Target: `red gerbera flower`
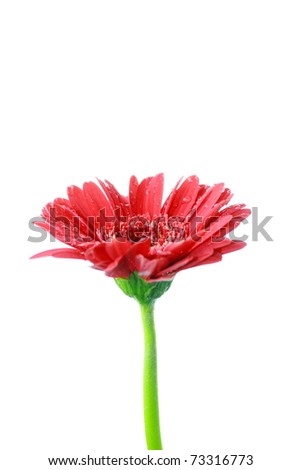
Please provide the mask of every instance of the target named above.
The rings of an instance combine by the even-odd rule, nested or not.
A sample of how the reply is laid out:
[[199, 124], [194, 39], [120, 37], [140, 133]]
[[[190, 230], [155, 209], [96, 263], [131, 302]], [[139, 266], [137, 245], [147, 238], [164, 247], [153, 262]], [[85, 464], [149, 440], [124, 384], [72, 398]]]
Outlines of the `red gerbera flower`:
[[242, 248], [246, 243], [229, 239], [226, 235], [251, 213], [242, 203], [224, 208], [228, 203], [232, 195], [229, 189], [220, 184], [209, 186], [199, 183], [198, 176], [190, 176], [180, 186], [179, 182], [162, 205], [163, 185], [163, 174], [146, 178], [139, 184], [135, 176], [130, 177], [129, 196], [122, 196], [110, 182], [99, 181], [99, 186], [92, 182], [85, 182], [82, 189], [72, 185], [68, 189], [68, 199], [58, 198], [44, 207], [42, 214], [44, 221], [35, 223], [51, 233], [59, 240], [67, 244], [71, 248], [52, 249], [33, 256], [33, 258], [48, 256], [85, 259], [92, 262], [94, 268], [104, 271], [107, 276], [128, 279], [134, 272], [149, 282], [170, 280], [181, 270], [201, 265], [220, 261], [223, 254]]
[[135, 176], [130, 177], [129, 196], [122, 196], [111, 183], [99, 181], [99, 186], [92, 182], [84, 183], [83, 190], [75, 186], [68, 187], [68, 199], [59, 198], [46, 205], [42, 212], [45, 221], [35, 223], [48, 231], [59, 240], [67, 244], [70, 248], [54, 249], [38, 254], [32, 257], [52, 256], [64, 258], [76, 258], [89, 260], [96, 269], [102, 270], [109, 276], [113, 277], [120, 288], [128, 295], [137, 299], [140, 304], [145, 339], [144, 374], [144, 406], [145, 428], [148, 449], [157, 450], [162, 449], [160, 430], [157, 385], [156, 345], [154, 319], [154, 303], [170, 286], [174, 275], [181, 270], [221, 260], [223, 254], [242, 248], [246, 243], [232, 240], [226, 235], [251, 213], [243, 204], [233, 205], [225, 208], [231, 197], [231, 192], [220, 183], [213, 186], [200, 185], [197, 176], [188, 177], [182, 184], [178, 183], [162, 206], [163, 182], [163, 174], [145, 179], [139, 184]]

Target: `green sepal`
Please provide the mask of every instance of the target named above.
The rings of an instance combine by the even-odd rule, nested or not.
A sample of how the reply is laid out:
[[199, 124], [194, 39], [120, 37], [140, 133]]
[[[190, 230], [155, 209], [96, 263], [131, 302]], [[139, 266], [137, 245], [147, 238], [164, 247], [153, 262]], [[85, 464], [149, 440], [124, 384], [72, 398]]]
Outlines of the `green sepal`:
[[142, 278], [134, 271], [128, 279], [120, 278], [116, 278], [114, 279], [116, 283], [124, 293], [130, 297], [134, 298], [141, 304], [147, 304], [152, 303], [158, 298], [162, 296], [169, 288], [173, 280], [167, 281], [149, 282]]

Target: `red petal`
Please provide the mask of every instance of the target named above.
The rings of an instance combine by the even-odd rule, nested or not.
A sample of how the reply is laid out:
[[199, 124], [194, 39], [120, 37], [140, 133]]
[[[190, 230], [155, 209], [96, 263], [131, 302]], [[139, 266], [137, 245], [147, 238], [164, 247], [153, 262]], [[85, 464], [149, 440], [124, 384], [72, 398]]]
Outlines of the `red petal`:
[[158, 267], [160, 260], [160, 258], [149, 259], [144, 256], [145, 255], [139, 254], [136, 257], [136, 266], [139, 276], [145, 279], [149, 279], [151, 277], [158, 271]]
[[33, 223], [34, 225], [44, 229], [44, 230], [49, 232], [49, 226], [48, 222], [44, 221], [34, 221]]
[[98, 265], [99, 264], [106, 267], [109, 264], [114, 260], [122, 256], [126, 253], [130, 246], [130, 242], [126, 240], [124, 242], [113, 239], [114, 240], [98, 243], [91, 247], [86, 253], [86, 258], [90, 260], [94, 264]]
[[180, 271], [188, 268], [194, 266], [196, 266], [211, 255], [212, 255], [214, 251], [212, 247], [199, 247], [198, 251], [193, 250], [183, 258], [181, 260], [177, 261], [158, 273], [158, 276], [173, 275]]
[[213, 252], [210, 256], [202, 258], [195, 257], [193, 261], [187, 265], [186, 265], [184, 269], [188, 269], [193, 267], [202, 266], [200, 265], [210, 264], [221, 261], [222, 260], [222, 256], [221, 254], [217, 252], [218, 253]]
[[132, 272], [137, 271], [137, 266], [136, 262], [138, 254], [146, 255], [149, 253], [150, 245], [150, 239], [145, 239], [145, 240], [131, 244], [130, 248], [124, 253], [124, 255], [114, 260], [112, 264], [107, 267], [105, 274], [111, 277], [119, 277], [128, 278]]
[[77, 213], [78, 214], [86, 220], [89, 215], [89, 204], [87, 204], [85, 196], [83, 190], [79, 188], [73, 185], [67, 188], [67, 190], [68, 198], [73, 208]]
[[185, 268], [185, 266], [191, 262], [193, 258], [193, 257], [189, 255], [180, 260], [176, 261], [175, 263], [171, 264], [166, 268], [163, 270], [159, 271], [156, 275], [156, 279], [167, 276], [173, 277], [176, 273]]
[[169, 216], [174, 216], [185, 217], [190, 211], [194, 205], [199, 191], [199, 180], [197, 176], [189, 176], [176, 191], [170, 205], [168, 212]]
[[204, 222], [207, 217], [214, 215], [216, 211], [214, 207], [223, 192], [224, 184], [220, 183], [208, 188], [204, 194], [197, 203], [196, 208], [196, 214], [202, 217]]
[[[218, 218], [218, 219], [210, 224], [206, 229], [198, 230], [196, 230], [195, 237], [196, 242], [201, 243], [199, 242], [204, 243], [207, 239], [211, 238], [212, 239], [217, 236], [216, 234], [220, 231], [226, 227], [228, 227], [231, 220], [232, 220], [232, 216], [230, 215], [224, 215], [219, 217]], [[197, 237], [201, 237], [200, 238], [197, 242]]]
[[54, 199], [53, 203], [60, 204], [62, 206], [72, 207], [71, 206], [71, 204], [69, 200], [65, 198], [57, 197], [59, 198]]
[[[219, 252], [215, 253], [211, 256], [200, 263], [198, 265], [212, 264], [218, 262], [222, 260], [222, 256]], [[193, 267], [192, 265], [191, 267]]]
[[111, 262], [104, 270], [106, 275], [110, 277], [127, 279], [131, 276], [131, 271], [125, 258], [121, 256], [120, 257]]
[[129, 204], [126, 198], [120, 194], [114, 186], [109, 181], [105, 180], [105, 182], [98, 180], [105, 194], [110, 202], [112, 208], [114, 213], [119, 210], [120, 211], [120, 215], [128, 215], [129, 213]]
[[78, 251], [74, 249], [68, 248], [63, 248], [59, 249], [54, 249], [45, 251], [32, 256], [30, 259], [34, 259], [43, 257], [52, 256], [58, 258], [68, 258], [81, 259], [85, 259], [85, 256]]
[[176, 193], [182, 178], [177, 182], [177, 183], [175, 187], [174, 187], [164, 203], [161, 211], [162, 215], [164, 215], [168, 214], [169, 209], [174, 197]]
[[145, 208], [145, 202], [146, 190], [152, 178], [150, 177], [146, 177], [139, 185], [137, 191], [136, 197], [136, 201], [135, 214], [140, 215], [142, 215], [146, 213]]
[[217, 204], [219, 204], [226, 205], [231, 199], [233, 195], [232, 194], [229, 188], [225, 188], [221, 194], [218, 200], [217, 199]]
[[246, 243], [242, 241], [240, 241], [230, 240], [230, 243], [226, 246], [219, 248], [217, 248], [219, 253], [224, 254], [229, 253], [241, 249], [246, 246]]
[[134, 212], [136, 215], [136, 202], [137, 192], [139, 184], [137, 179], [135, 175], [131, 176], [129, 186], [129, 198], [131, 210], [132, 215]]
[[106, 269], [109, 264], [112, 263], [112, 259], [110, 255], [108, 253], [106, 247], [107, 242], [99, 242], [90, 248], [85, 252], [85, 256], [87, 260], [89, 260], [97, 269], [101, 269], [102, 270]]
[[136, 198], [135, 211], [136, 214], [139, 215], [149, 214], [151, 219], [156, 216], [160, 215], [162, 200], [164, 179], [162, 173], [153, 177], [149, 177], [144, 179], [140, 184], [137, 190]]
[[111, 209], [110, 205], [104, 195], [96, 184], [92, 182], [86, 182], [83, 186], [83, 191], [88, 210], [90, 216], [97, 217], [99, 216], [101, 211], [105, 210], [106, 213], [108, 208], [111, 216]]
[[99, 218], [96, 220], [99, 222], [99, 226], [104, 226], [106, 221], [106, 217], [113, 217], [114, 213], [110, 203], [101, 190], [94, 182], [89, 182], [84, 184], [84, 190], [85, 196], [90, 208], [91, 214]]
[[152, 178], [149, 184], [147, 191], [149, 191], [148, 196], [146, 203], [147, 209], [147, 213], [149, 213], [151, 218], [161, 215], [160, 214], [162, 202], [163, 191], [164, 181], [164, 177], [162, 173], [161, 173]]
[[110, 192], [113, 200], [114, 200], [115, 206], [116, 209], [120, 208], [121, 212], [121, 215], [129, 215], [129, 202], [128, 197], [126, 197], [120, 194], [114, 186], [109, 181], [105, 180], [105, 181]]
[[251, 210], [247, 208], [246, 208], [244, 204], [238, 204], [236, 205], [230, 206], [221, 211], [220, 214], [225, 215], [229, 215], [229, 213], [232, 217], [232, 220], [228, 223], [227, 230], [223, 233], [225, 234], [230, 232], [235, 228], [244, 220], [251, 214]]
[[[58, 239], [64, 243], [73, 246], [77, 246], [84, 241], [91, 241], [97, 239], [93, 230], [90, 230], [87, 224], [87, 219], [81, 216], [73, 209], [64, 205], [64, 206], [54, 203], [50, 205], [47, 216], [46, 221], [49, 225], [49, 231]], [[54, 209], [51, 214], [50, 209]]]
[[216, 251], [222, 252], [222, 250], [232, 243], [232, 240], [228, 238], [223, 238], [223, 239], [215, 241], [213, 241], [209, 239], [202, 244], [204, 246], [209, 246], [211, 247]]

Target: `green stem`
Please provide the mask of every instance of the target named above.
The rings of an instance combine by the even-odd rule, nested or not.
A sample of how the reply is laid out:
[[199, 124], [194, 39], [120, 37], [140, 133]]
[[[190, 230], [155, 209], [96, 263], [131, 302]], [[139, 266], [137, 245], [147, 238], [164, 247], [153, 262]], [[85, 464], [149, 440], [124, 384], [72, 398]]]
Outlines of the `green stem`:
[[144, 410], [145, 432], [148, 450], [162, 450], [162, 445], [161, 441], [159, 417], [158, 393], [157, 382], [157, 362], [156, 341], [156, 337], [154, 319], [154, 302], [147, 303], [140, 303], [144, 335], [144, 374], [143, 378], [144, 386]]

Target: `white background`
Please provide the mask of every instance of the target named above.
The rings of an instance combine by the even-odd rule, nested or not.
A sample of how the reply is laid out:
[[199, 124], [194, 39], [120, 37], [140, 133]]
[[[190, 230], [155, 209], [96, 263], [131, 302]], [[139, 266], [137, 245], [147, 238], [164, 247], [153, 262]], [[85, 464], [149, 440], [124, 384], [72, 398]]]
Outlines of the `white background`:
[[1, 55], [1, 304], [0, 346], [1, 352], [1, 469], [48, 469], [47, 456], [145, 456], [141, 383], [143, 347], [138, 305], [119, 291], [114, 282], [82, 261], [51, 259], [28, 261], [30, 255], [49, 248], [50, 243], [28, 243], [30, 217], [38, 216], [43, 205], [58, 196], [65, 196], [66, 187], [99, 177], [109, 179], [125, 194], [131, 173], [141, 178], [163, 171], [166, 176], [166, 195], [179, 177], [197, 173], [204, 184], [224, 181], [235, 193], [233, 201], [259, 208], [259, 218], [274, 215], [267, 228], [274, 242], [250, 240], [246, 249], [225, 256], [223, 262], [178, 273], [170, 291], [157, 302], [156, 318], [158, 339], [160, 400], [164, 455], [253, 453], [257, 470], [300, 469], [300, 331], [299, 274], [300, 200], [298, 164], [300, 149], [300, 2], [236, 1], [110, 1], [58, 1], [2, 2], [0, 14]]

